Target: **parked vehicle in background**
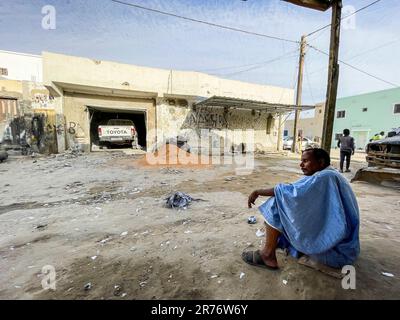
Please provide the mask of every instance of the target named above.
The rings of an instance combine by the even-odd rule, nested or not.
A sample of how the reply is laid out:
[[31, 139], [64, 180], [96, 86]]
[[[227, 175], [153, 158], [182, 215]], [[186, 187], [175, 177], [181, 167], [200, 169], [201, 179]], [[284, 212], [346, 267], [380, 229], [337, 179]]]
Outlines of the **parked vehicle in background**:
[[366, 152], [367, 154], [366, 159], [368, 163], [368, 166], [376, 166], [396, 168], [400, 168], [400, 128], [398, 128], [388, 133], [388, 138], [386, 138], [368, 143], [366, 147]]
[[[319, 145], [315, 142], [308, 138], [304, 137], [303, 139], [302, 137], [302, 150], [305, 150], [306, 148], [319, 147]], [[293, 142], [293, 137], [285, 137], [283, 140], [283, 150], [291, 150]]]
[[138, 148], [138, 136], [135, 125], [131, 120], [127, 119], [112, 119], [107, 121], [107, 125], [98, 125], [98, 132], [100, 147], [104, 146], [108, 147], [114, 144], [117, 145], [129, 145], [133, 148]]

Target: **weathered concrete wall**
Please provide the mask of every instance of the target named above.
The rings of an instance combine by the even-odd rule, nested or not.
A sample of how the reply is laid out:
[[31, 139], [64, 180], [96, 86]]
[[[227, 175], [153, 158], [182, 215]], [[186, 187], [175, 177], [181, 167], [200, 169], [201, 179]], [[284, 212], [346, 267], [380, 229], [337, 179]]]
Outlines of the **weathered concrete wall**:
[[[43, 57], [43, 66], [44, 84], [52, 91], [56, 92], [59, 96], [55, 98], [58, 110], [65, 115], [66, 133], [70, 121], [79, 123], [82, 129], [78, 129], [75, 138], [88, 147], [89, 143], [89, 134], [88, 117], [83, 106], [98, 103], [105, 103], [108, 107], [116, 106], [120, 107], [119, 102], [124, 101], [129, 105], [135, 101], [135, 97], [141, 99], [152, 98], [156, 100], [156, 108], [148, 106], [147, 121], [147, 146], [151, 147], [156, 140], [156, 133], [152, 133], [152, 128], [161, 130], [166, 137], [181, 134], [193, 134], [190, 129], [213, 129], [215, 135], [229, 135], [235, 130], [255, 129], [255, 145], [261, 150], [276, 149], [277, 137], [277, 121], [272, 122], [268, 119], [269, 115], [265, 113], [261, 114], [238, 110], [225, 114], [223, 109], [214, 109], [197, 113], [191, 110], [191, 105], [197, 100], [216, 95], [274, 103], [292, 104], [295, 92], [291, 89], [248, 83], [218, 78], [210, 75], [196, 72], [177, 71], [143, 67], [112, 62], [95, 60], [44, 52]], [[176, 97], [176, 101], [187, 99], [187, 106], [170, 105], [167, 98]], [[63, 98], [64, 92], [74, 92], [74, 94], [86, 94], [85, 98], [80, 99], [70, 94]], [[272, 126], [267, 133], [268, 120]]]
[[[0, 80], [0, 99], [2, 99], [2, 104], [0, 112], [0, 142], [4, 140], [5, 135], [4, 134], [7, 130], [7, 140], [12, 141], [16, 141], [16, 137], [10, 135], [10, 123], [17, 117], [31, 117], [35, 114], [55, 110], [55, 106], [54, 99], [49, 92], [44, 86], [37, 82], [13, 80], [4, 80]], [[2, 107], [5, 106], [7, 99], [13, 99], [8, 101], [8, 106], [12, 101], [12, 110]], [[23, 134], [27, 140], [31, 139], [25, 129], [19, 134]], [[18, 134], [14, 129], [13, 135]], [[27, 119], [22, 122], [28, 121]]]
[[[156, 139], [155, 134], [156, 123], [155, 119], [155, 108], [153, 100], [147, 99], [139, 99], [115, 97], [92, 95], [66, 92], [64, 95], [63, 113], [65, 117], [66, 131], [65, 129], [66, 143], [66, 148], [72, 147], [76, 144], [80, 145], [84, 151], [90, 151], [90, 127], [89, 114], [87, 107], [121, 108], [121, 109], [142, 111], [146, 112], [147, 138], [147, 145], [154, 144]], [[75, 133], [69, 133], [69, 128], [73, 128]]]
[[160, 131], [165, 138], [180, 136], [186, 137], [190, 146], [196, 149], [199, 135], [202, 129], [209, 129], [211, 135], [222, 137], [221, 143], [225, 143], [225, 148], [230, 150], [231, 146], [237, 148], [240, 143], [247, 143], [246, 130], [254, 130], [254, 149], [260, 151], [267, 151], [276, 150], [278, 135], [278, 121], [273, 116], [265, 112], [255, 112], [253, 113], [249, 110], [228, 110], [227, 112], [222, 108], [202, 108], [192, 109], [190, 100], [187, 107], [178, 106], [169, 104], [168, 100], [163, 99], [159, 99], [157, 107], [157, 120]]
[[125, 64], [57, 54], [43, 52], [43, 70], [44, 84], [51, 87], [55, 83], [64, 84], [73, 84], [77, 86], [88, 86], [102, 88], [111, 88], [117, 90], [155, 92], [161, 97], [166, 94], [209, 97], [214, 95], [256, 100], [274, 103], [294, 103], [294, 91], [291, 89], [272, 86], [254, 84], [238, 81], [223, 79], [197, 72], [179, 71], [151, 68]]

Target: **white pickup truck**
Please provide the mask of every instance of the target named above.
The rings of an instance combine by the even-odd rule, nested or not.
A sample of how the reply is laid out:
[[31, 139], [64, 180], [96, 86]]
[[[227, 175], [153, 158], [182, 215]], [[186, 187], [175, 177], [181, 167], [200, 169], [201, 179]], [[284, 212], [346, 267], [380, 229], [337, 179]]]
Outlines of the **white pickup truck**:
[[130, 144], [134, 148], [138, 148], [138, 137], [136, 129], [134, 124], [131, 120], [125, 119], [113, 119], [108, 120], [107, 125], [98, 125], [98, 133], [100, 145], [104, 145], [107, 147], [112, 144], [116, 144], [121, 145]]

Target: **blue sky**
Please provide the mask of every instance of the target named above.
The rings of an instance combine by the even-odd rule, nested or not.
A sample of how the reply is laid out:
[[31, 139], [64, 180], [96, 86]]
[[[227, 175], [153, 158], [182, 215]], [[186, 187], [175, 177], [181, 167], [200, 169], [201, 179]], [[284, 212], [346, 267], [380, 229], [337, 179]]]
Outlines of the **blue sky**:
[[[38, 54], [42, 51], [49, 51], [106, 60], [170, 69], [202, 71], [231, 79], [289, 87], [294, 87], [298, 57], [296, 53], [290, 53], [298, 48], [294, 44], [233, 32], [161, 15], [125, 6], [106, 0], [1, 0], [0, 5], [0, 49]], [[322, 12], [301, 8], [279, 0], [195, 0], [123, 0], [133, 3], [198, 19], [299, 41], [301, 35], [330, 23], [330, 11]], [[398, 16], [400, 0], [383, 0], [373, 6], [355, 15], [355, 28], [346, 28], [342, 30], [340, 54], [341, 59], [393, 83], [400, 83], [400, 61], [398, 54], [400, 47], [400, 20]], [[303, 91], [303, 103], [310, 105], [325, 99], [328, 57], [308, 49], [306, 57], [306, 68]], [[339, 96], [346, 96], [394, 87], [362, 74], [345, 66], [341, 66]], [[53, 5], [56, 9], [56, 30], [45, 30], [41, 27], [42, 15], [41, 10], [44, 5]], [[329, 29], [309, 37], [309, 43], [325, 51], [329, 50]], [[373, 1], [369, 0], [344, 0], [344, 5], [357, 9]], [[268, 61], [286, 54], [281, 60], [260, 65], [252, 69], [239, 66]]]

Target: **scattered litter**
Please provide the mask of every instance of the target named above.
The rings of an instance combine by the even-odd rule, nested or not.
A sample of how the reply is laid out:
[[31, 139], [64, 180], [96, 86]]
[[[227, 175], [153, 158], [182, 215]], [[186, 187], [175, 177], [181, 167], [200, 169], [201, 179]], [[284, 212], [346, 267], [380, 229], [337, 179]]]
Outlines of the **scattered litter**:
[[136, 211], [137, 214], [141, 209], [142, 208], [137, 208]]
[[116, 296], [119, 296], [121, 292], [121, 288], [122, 290], [121, 286], [117, 285], [115, 285], [114, 288], [114, 293], [112, 293]]
[[145, 235], [149, 233], [149, 231], [147, 230], [143, 232], [142, 231], [141, 235]]
[[245, 275], [245, 273], [241, 272], [240, 276], [239, 276], [241, 280]]
[[382, 272], [382, 276], [383, 275], [387, 277], [394, 277], [394, 275], [390, 273]]
[[101, 207], [97, 207], [94, 209], [101, 210], [103, 209]]
[[125, 297], [127, 294], [128, 293], [122, 293], [121, 297]]
[[46, 225], [48, 224], [42, 224], [38, 225], [34, 228], [39, 229], [43, 229], [48, 226]]
[[84, 289], [86, 291], [91, 290], [92, 289], [92, 285], [89, 281], [89, 283], [85, 284]]
[[136, 248], [135, 247], [131, 247], [130, 250], [131, 252], [132, 250], [132, 252], [136, 250]]
[[178, 248], [178, 246], [176, 246], [173, 248], [174, 250]]
[[190, 230], [188, 230], [183, 233], [187, 234], [194, 233]]
[[182, 192], [178, 191], [169, 196], [165, 199], [166, 201], [166, 206], [170, 208], [174, 208], [176, 207], [180, 208], [187, 207], [193, 200], [193, 198], [189, 195]]
[[69, 292], [75, 287], [72, 287], [68, 289], [67, 292]]
[[21, 288], [21, 286], [17, 285], [13, 286], [18, 289], [19, 288]]
[[219, 276], [217, 275], [213, 275], [209, 278], [214, 279], [212, 278], [217, 278]]
[[129, 233], [126, 231], [124, 232], [122, 232], [120, 236], [123, 237], [127, 235]]
[[248, 219], [248, 223], [250, 224], [254, 224], [258, 221], [257, 220], [255, 216], [250, 216]]
[[221, 284], [222, 282], [222, 280], [218, 280], [218, 282], [216, 283]]
[[139, 284], [142, 288], [143, 287], [147, 284], [147, 281], [142, 281], [144, 282], [140, 282]]
[[285, 285], [289, 282], [287, 280], [282, 280], [283, 284]]
[[95, 255], [96, 256], [92, 256], [91, 258], [93, 261], [96, 260], [97, 256]]
[[33, 265], [34, 266], [28, 266], [28, 269], [31, 269], [37, 267]]
[[265, 233], [259, 229], [258, 229], [256, 233], [257, 238], [258, 237], [262, 237], [265, 236]]
[[103, 245], [107, 242], [113, 238], [110, 237], [108, 237], [104, 239], [99, 242]]

